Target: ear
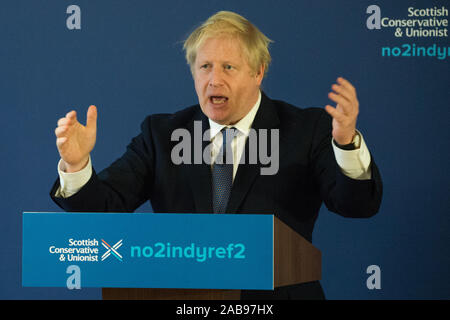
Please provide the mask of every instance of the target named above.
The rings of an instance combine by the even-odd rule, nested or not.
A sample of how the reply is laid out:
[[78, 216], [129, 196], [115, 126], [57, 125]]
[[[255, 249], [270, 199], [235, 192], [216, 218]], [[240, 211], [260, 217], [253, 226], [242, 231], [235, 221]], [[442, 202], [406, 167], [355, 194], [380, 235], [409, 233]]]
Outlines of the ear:
[[260, 86], [264, 77], [264, 75], [265, 69], [264, 64], [262, 64], [257, 72], [255, 76], [257, 81], [258, 86]]

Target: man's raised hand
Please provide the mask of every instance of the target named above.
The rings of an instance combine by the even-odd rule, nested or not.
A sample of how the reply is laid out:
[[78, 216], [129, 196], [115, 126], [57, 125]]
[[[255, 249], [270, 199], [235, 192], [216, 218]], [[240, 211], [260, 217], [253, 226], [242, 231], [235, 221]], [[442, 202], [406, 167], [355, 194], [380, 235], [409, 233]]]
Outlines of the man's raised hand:
[[67, 172], [75, 172], [84, 168], [88, 162], [90, 153], [95, 146], [97, 126], [97, 108], [92, 104], [87, 111], [87, 118], [85, 126], [78, 122], [76, 114], [76, 111], [71, 111], [66, 114], [66, 116], [58, 120], [56, 130], [55, 128], [56, 143], [59, 153], [63, 161], [64, 169]]
[[359, 103], [356, 95], [356, 91], [352, 84], [347, 80], [341, 77], [337, 78], [337, 84], [332, 84], [332, 90], [335, 92], [331, 92], [327, 95], [331, 100], [337, 103], [336, 108], [329, 105], [325, 107], [326, 111], [331, 115], [333, 119], [332, 124], [333, 128], [332, 133], [334, 139], [338, 144], [343, 145], [350, 144], [352, 141], [356, 132], [356, 123], [359, 110]]

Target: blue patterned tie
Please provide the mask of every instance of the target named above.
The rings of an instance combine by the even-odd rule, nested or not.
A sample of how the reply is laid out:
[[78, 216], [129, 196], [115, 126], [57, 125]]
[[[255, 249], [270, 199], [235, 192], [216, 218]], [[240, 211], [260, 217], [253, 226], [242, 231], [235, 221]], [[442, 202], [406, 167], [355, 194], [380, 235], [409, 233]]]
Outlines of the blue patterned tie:
[[[212, 168], [212, 181], [213, 209], [214, 213], [224, 213], [226, 209], [230, 195], [233, 181], [233, 155], [231, 145], [232, 137], [234, 137], [234, 128], [225, 128], [221, 130], [223, 142], [221, 149]], [[227, 152], [229, 160], [227, 164]], [[230, 141], [226, 141], [228, 137]]]

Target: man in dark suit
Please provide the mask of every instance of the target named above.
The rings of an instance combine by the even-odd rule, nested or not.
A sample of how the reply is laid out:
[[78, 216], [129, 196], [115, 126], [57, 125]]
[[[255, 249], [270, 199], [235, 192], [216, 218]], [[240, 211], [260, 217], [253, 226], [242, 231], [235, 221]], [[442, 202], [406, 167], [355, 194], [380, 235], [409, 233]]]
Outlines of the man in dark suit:
[[[219, 12], [194, 31], [185, 42], [186, 55], [194, 80], [199, 103], [174, 114], [151, 115], [144, 120], [141, 133], [133, 139], [124, 155], [98, 174], [93, 170], [89, 154], [95, 145], [97, 110], [93, 105], [88, 110], [86, 127], [77, 122], [75, 110], [59, 120], [56, 130], [57, 145], [61, 158], [58, 168], [60, 176], [51, 191], [51, 196], [58, 205], [68, 211], [132, 212], [149, 199], [155, 212], [242, 213], [274, 214], [308, 240], [312, 240], [313, 227], [322, 203], [330, 210], [346, 217], [370, 217], [378, 211], [381, 200], [382, 186], [380, 175], [356, 126], [359, 107], [355, 88], [345, 79], [339, 77], [328, 97], [338, 104], [334, 107], [300, 109], [283, 102], [270, 99], [259, 87], [270, 62], [268, 50], [269, 39], [243, 17], [230, 12]], [[196, 126], [201, 129], [201, 152], [208, 149], [211, 162], [174, 161], [174, 132], [181, 129], [195, 137]], [[242, 291], [242, 298], [297, 299], [325, 298], [319, 282], [278, 288], [274, 291]], [[275, 172], [263, 175], [261, 169], [268, 164], [259, 160], [255, 165], [248, 158], [253, 152], [249, 137], [251, 129], [260, 143], [264, 137], [257, 130], [265, 130], [278, 139], [268, 139], [270, 148], [278, 156]], [[186, 159], [192, 160], [199, 154], [194, 141]], [[217, 160], [224, 156], [226, 149], [233, 161], [222, 164]], [[231, 140], [224, 130], [231, 127], [235, 130]]]

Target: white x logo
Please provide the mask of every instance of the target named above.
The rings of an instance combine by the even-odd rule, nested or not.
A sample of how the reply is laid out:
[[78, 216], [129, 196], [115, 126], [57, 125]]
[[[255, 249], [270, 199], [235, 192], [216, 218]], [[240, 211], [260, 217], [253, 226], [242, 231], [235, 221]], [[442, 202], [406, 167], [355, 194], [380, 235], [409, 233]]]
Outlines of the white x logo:
[[103, 261], [104, 260], [112, 254], [121, 262], [123, 257], [118, 253], [117, 249], [122, 246], [122, 239], [112, 246], [109, 245], [106, 241], [102, 239], [102, 244], [107, 250], [102, 256], [101, 260]]

